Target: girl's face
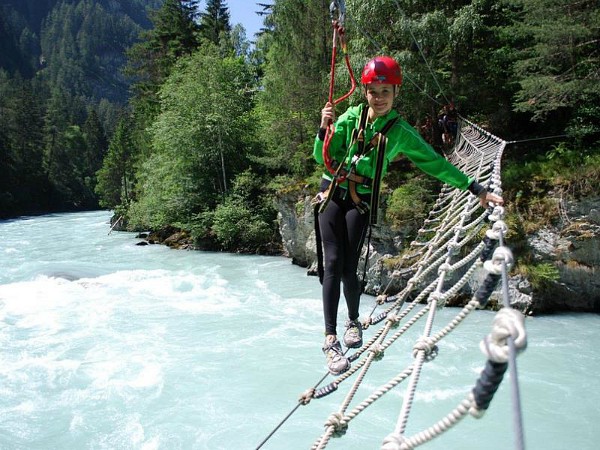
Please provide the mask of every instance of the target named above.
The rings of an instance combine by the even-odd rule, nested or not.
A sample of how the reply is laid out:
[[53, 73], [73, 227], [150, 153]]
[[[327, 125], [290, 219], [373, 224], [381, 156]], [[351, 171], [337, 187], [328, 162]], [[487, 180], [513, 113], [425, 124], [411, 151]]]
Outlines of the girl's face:
[[396, 90], [394, 85], [388, 84], [377, 84], [373, 83], [366, 86], [366, 97], [370, 110], [370, 115], [372, 119], [378, 117], [386, 115], [392, 108], [394, 99], [396, 96]]

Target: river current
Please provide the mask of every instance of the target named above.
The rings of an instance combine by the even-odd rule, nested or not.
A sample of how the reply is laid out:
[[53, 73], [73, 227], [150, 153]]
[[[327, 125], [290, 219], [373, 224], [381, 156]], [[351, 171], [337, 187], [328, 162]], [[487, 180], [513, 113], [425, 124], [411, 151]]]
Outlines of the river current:
[[[336, 392], [297, 408], [299, 396], [325, 375], [324, 360], [320, 347], [323, 340], [319, 282], [285, 258], [174, 250], [159, 245], [138, 246], [134, 233], [109, 232], [109, 211], [25, 217], [0, 223], [0, 449], [227, 449], [255, 449], [288, 416], [279, 429], [263, 444], [262, 449], [309, 449], [323, 433], [325, 420], [339, 408], [353, 380], [342, 383]], [[600, 316], [592, 314], [561, 314], [527, 318], [528, 346], [516, 359], [526, 448], [532, 450], [594, 450], [600, 448], [600, 357]], [[439, 355], [424, 366], [405, 433], [408, 437], [435, 423], [456, 407], [472, 388], [486, 360], [479, 350], [479, 341], [490, 332], [494, 312], [476, 311], [439, 344]], [[420, 449], [503, 450], [515, 448], [514, 406], [511, 400], [512, 379], [508, 373], [484, 417], [477, 419], [470, 416]], [[385, 437], [395, 429], [406, 391], [406, 380], [351, 421], [345, 436], [330, 440], [328, 449], [379, 449]], [[410, 364], [412, 347], [423, 327], [402, 337], [367, 374], [349, 409]], [[446, 325], [459, 312], [455, 308], [438, 310], [433, 332]], [[370, 313], [375, 300], [367, 295], [362, 299], [362, 314]]]

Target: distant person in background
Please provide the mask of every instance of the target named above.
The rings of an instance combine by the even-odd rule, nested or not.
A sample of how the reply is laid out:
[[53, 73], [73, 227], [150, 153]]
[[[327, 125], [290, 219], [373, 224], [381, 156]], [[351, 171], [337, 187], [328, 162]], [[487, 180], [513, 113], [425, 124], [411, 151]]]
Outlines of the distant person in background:
[[313, 156], [319, 164], [325, 163], [323, 148], [328, 126], [334, 121], [336, 127], [327, 152], [337, 170], [335, 177], [327, 169], [322, 176], [321, 191], [315, 199], [319, 212], [316, 227], [317, 234], [323, 245], [322, 286], [325, 339], [322, 347], [329, 372], [334, 375], [341, 374], [351, 366], [337, 337], [337, 318], [342, 284], [348, 312], [343, 341], [348, 349], [362, 346], [362, 325], [359, 319], [359, 308], [362, 286], [356, 273], [366, 231], [376, 215], [380, 183], [391, 162], [403, 154], [422, 171], [457, 188], [469, 191], [480, 198], [481, 205], [485, 207], [487, 202], [504, 203], [501, 197], [487, 192], [485, 188], [459, 170], [435, 151], [393, 108], [402, 80], [401, 68], [392, 57], [380, 56], [369, 61], [363, 68], [361, 79], [367, 104], [351, 107], [335, 121], [334, 109], [329, 101], [322, 109], [320, 129], [315, 140]]
[[458, 128], [458, 113], [453, 102], [448, 105], [444, 106], [440, 112], [439, 118], [440, 126], [442, 130], [442, 140], [444, 144], [447, 148], [451, 147], [454, 143], [457, 134]]
[[455, 139], [457, 134], [458, 128], [458, 113], [455, 107], [454, 103], [450, 103], [448, 106], [447, 112], [445, 120], [446, 124], [446, 128], [453, 141]]
[[433, 122], [430, 116], [429, 115], [425, 118], [425, 122], [419, 127], [419, 130], [421, 135], [428, 144], [433, 145], [434, 141], [433, 130]]

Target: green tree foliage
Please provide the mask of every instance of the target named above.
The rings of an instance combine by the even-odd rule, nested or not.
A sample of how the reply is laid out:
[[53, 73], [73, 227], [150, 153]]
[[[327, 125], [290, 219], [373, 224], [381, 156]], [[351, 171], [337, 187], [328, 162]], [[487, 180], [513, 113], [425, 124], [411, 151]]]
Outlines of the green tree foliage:
[[96, 173], [102, 166], [103, 160], [107, 152], [108, 144], [103, 127], [95, 110], [91, 109], [88, 113], [86, 120], [82, 128], [83, 135], [85, 143], [85, 150], [83, 156], [83, 179], [89, 196], [93, 198], [97, 182]]
[[15, 5], [0, 4], [0, 67], [12, 73], [17, 72], [23, 76], [29, 77], [33, 74], [37, 64], [36, 58], [40, 56], [39, 45], [35, 32], [31, 30], [31, 26], [19, 11], [15, 9]]
[[159, 5], [163, 0], [72, 0], [0, 0], [0, 129], [2, 176], [0, 184], [0, 206], [3, 216], [60, 209], [96, 208], [98, 204], [94, 193], [95, 175], [106, 152], [106, 132], [111, 135], [116, 126], [115, 113], [128, 99], [128, 84], [120, 72], [125, 60], [124, 49], [133, 43], [142, 25], [148, 25], [145, 7]]
[[600, 38], [600, 13], [597, 1], [589, 0], [578, 1], [562, 0], [541, 1], [537, 0], [522, 0], [522, 19], [509, 29], [520, 39], [517, 43], [521, 52], [514, 66], [519, 88], [515, 96], [515, 111], [530, 113], [532, 121], [542, 121], [558, 115], [563, 125], [565, 120], [569, 122], [568, 130], [579, 139], [591, 143], [599, 138], [598, 118], [600, 95], [600, 55], [598, 49]]
[[230, 182], [247, 164], [247, 141], [252, 129], [249, 113], [252, 106], [252, 75], [242, 59], [230, 57], [221, 58], [216, 47], [207, 45], [189, 58], [182, 58], [176, 69], [164, 84], [161, 93], [161, 112], [151, 128], [153, 153], [142, 164], [139, 172], [140, 190], [138, 198], [131, 211], [131, 221], [137, 226], [153, 226], [171, 223], [188, 223], [192, 215], [214, 207], [227, 193]]
[[99, 197], [99, 203], [101, 207], [112, 209], [122, 205], [128, 205], [131, 199], [133, 181], [134, 177], [133, 158], [132, 159], [133, 141], [131, 134], [131, 118], [127, 116], [123, 116], [119, 122], [112, 139], [102, 166], [98, 171], [96, 175], [97, 179], [97, 184], [95, 190]]
[[479, 114], [495, 117], [492, 122], [507, 124], [512, 92], [507, 74], [511, 62], [506, 54], [506, 40], [501, 37], [502, 27], [509, 22], [513, 12], [510, 6], [501, 1], [486, 0], [446, 2], [442, 3], [398, 0], [376, 0], [372, 2], [349, 0], [347, 4], [353, 19], [348, 28], [354, 37], [351, 42], [361, 60], [365, 61], [376, 54], [387, 53], [397, 58], [403, 68], [404, 80], [399, 101], [399, 107], [404, 115], [414, 124], [428, 115], [435, 119], [441, 106], [453, 101], [464, 115]]
[[188, 6], [188, 2], [180, 0], [165, 0], [160, 8], [151, 12], [150, 18], [154, 27], [141, 33], [141, 41], [132, 46], [128, 51], [128, 61], [126, 73], [134, 79], [134, 88], [139, 97], [149, 97], [157, 102], [156, 95], [160, 86], [169, 75], [173, 66], [178, 58], [192, 53], [199, 45], [196, 36], [198, 27], [194, 21], [195, 11]]
[[43, 73], [50, 79], [51, 84], [67, 90], [73, 94], [90, 96], [98, 100], [102, 98], [123, 103], [127, 97], [128, 86], [120, 70], [125, 64], [125, 49], [134, 43], [141, 29], [128, 15], [117, 15], [108, 11], [98, 2], [90, 0], [81, 0], [75, 3], [65, 2], [59, 3], [45, 19], [41, 34], [41, 48], [44, 61]]
[[0, 207], [3, 216], [8, 213], [42, 210], [46, 207], [46, 197], [47, 185], [42, 163], [43, 136], [42, 131], [44, 110], [37, 99], [44, 93], [39, 86], [21, 78], [10, 79], [6, 71], [0, 70], [0, 149], [1, 168], [2, 172], [0, 184]]
[[207, 0], [206, 10], [200, 15], [200, 33], [201, 37], [214, 44], [220, 46], [222, 40], [229, 41], [228, 36], [231, 30], [229, 10], [225, 1], [219, 0]]
[[211, 232], [224, 249], [237, 251], [241, 249], [252, 252], [256, 249], [265, 248], [273, 241], [276, 228], [275, 223], [276, 213], [268, 199], [265, 180], [249, 170], [239, 174], [236, 178], [231, 192], [224, 201], [217, 206], [212, 217]]
[[[299, 177], [312, 172], [314, 166], [311, 156], [311, 149], [319, 119], [320, 110], [327, 99], [328, 89], [325, 78], [329, 66], [331, 46], [331, 24], [329, 19], [328, 6], [319, 0], [282, 0], [274, 3], [269, 20], [271, 31], [263, 35], [258, 44], [264, 59], [264, 76], [262, 80], [264, 88], [257, 111], [269, 157], [262, 161], [273, 170], [286, 171]], [[348, 90], [350, 84], [346, 82], [341, 90]]]
[[131, 158], [135, 161], [145, 161], [150, 157], [152, 150], [151, 137], [148, 131], [160, 111], [159, 89], [171, 72], [173, 67], [179, 58], [190, 55], [200, 46], [197, 38], [198, 26], [195, 21], [197, 2], [193, 2], [178, 0], [166, 0], [159, 9], [153, 10], [149, 15], [154, 27], [141, 33], [141, 40], [127, 51], [128, 61], [125, 71], [131, 79], [134, 95], [130, 103], [133, 111], [131, 124], [132, 128], [131, 136], [133, 147], [130, 152]]
[[235, 56], [240, 56], [248, 58], [250, 57], [250, 42], [247, 40], [245, 28], [240, 24], [236, 24], [232, 29], [230, 33], [230, 45], [232, 48]]
[[[103, 149], [88, 149], [88, 144], [99, 138], [91, 135], [94, 124], [94, 116], [88, 117], [84, 102], [78, 97], [74, 97], [61, 90], [54, 90], [49, 102], [44, 120], [45, 147], [44, 152], [44, 167], [51, 187], [50, 198], [51, 207], [61, 210], [66, 210], [82, 208], [87, 209], [97, 207], [97, 202], [93, 191], [95, 182], [93, 176], [98, 167], [98, 158], [95, 153], [103, 153]], [[101, 135], [100, 123], [96, 123], [94, 133]], [[86, 136], [83, 128], [84, 124], [90, 134]]]
[[403, 185], [393, 191], [391, 198], [388, 201], [386, 213], [386, 217], [394, 228], [399, 229], [415, 229], [426, 217], [432, 203], [431, 188], [432, 183], [430, 178], [417, 177], [411, 179]]

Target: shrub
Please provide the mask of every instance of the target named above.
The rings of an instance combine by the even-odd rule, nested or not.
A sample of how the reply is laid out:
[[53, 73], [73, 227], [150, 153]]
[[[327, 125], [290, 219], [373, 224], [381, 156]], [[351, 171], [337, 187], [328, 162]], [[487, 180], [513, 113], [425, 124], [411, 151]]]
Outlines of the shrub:
[[403, 185], [394, 190], [388, 202], [386, 213], [386, 218], [391, 222], [391, 226], [396, 229], [407, 226], [412, 227], [416, 226], [421, 223], [427, 215], [432, 203], [432, 197], [430, 189], [431, 181], [421, 178], [412, 178]]
[[517, 267], [517, 272], [525, 276], [529, 281], [534, 289], [540, 289], [546, 287], [551, 283], [559, 280], [560, 276], [558, 269], [554, 264], [543, 262], [545, 263], [521, 264]]
[[268, 243], [272, 235], [270, 227], [261, 217], [251, 211], [246, 204], [246, 203], [234, 197], [230, 197], [221, 204], [215, 210], [212, 230], [217, 241], [227, 250], [238, 250], [250, 248], [255, 248]]

